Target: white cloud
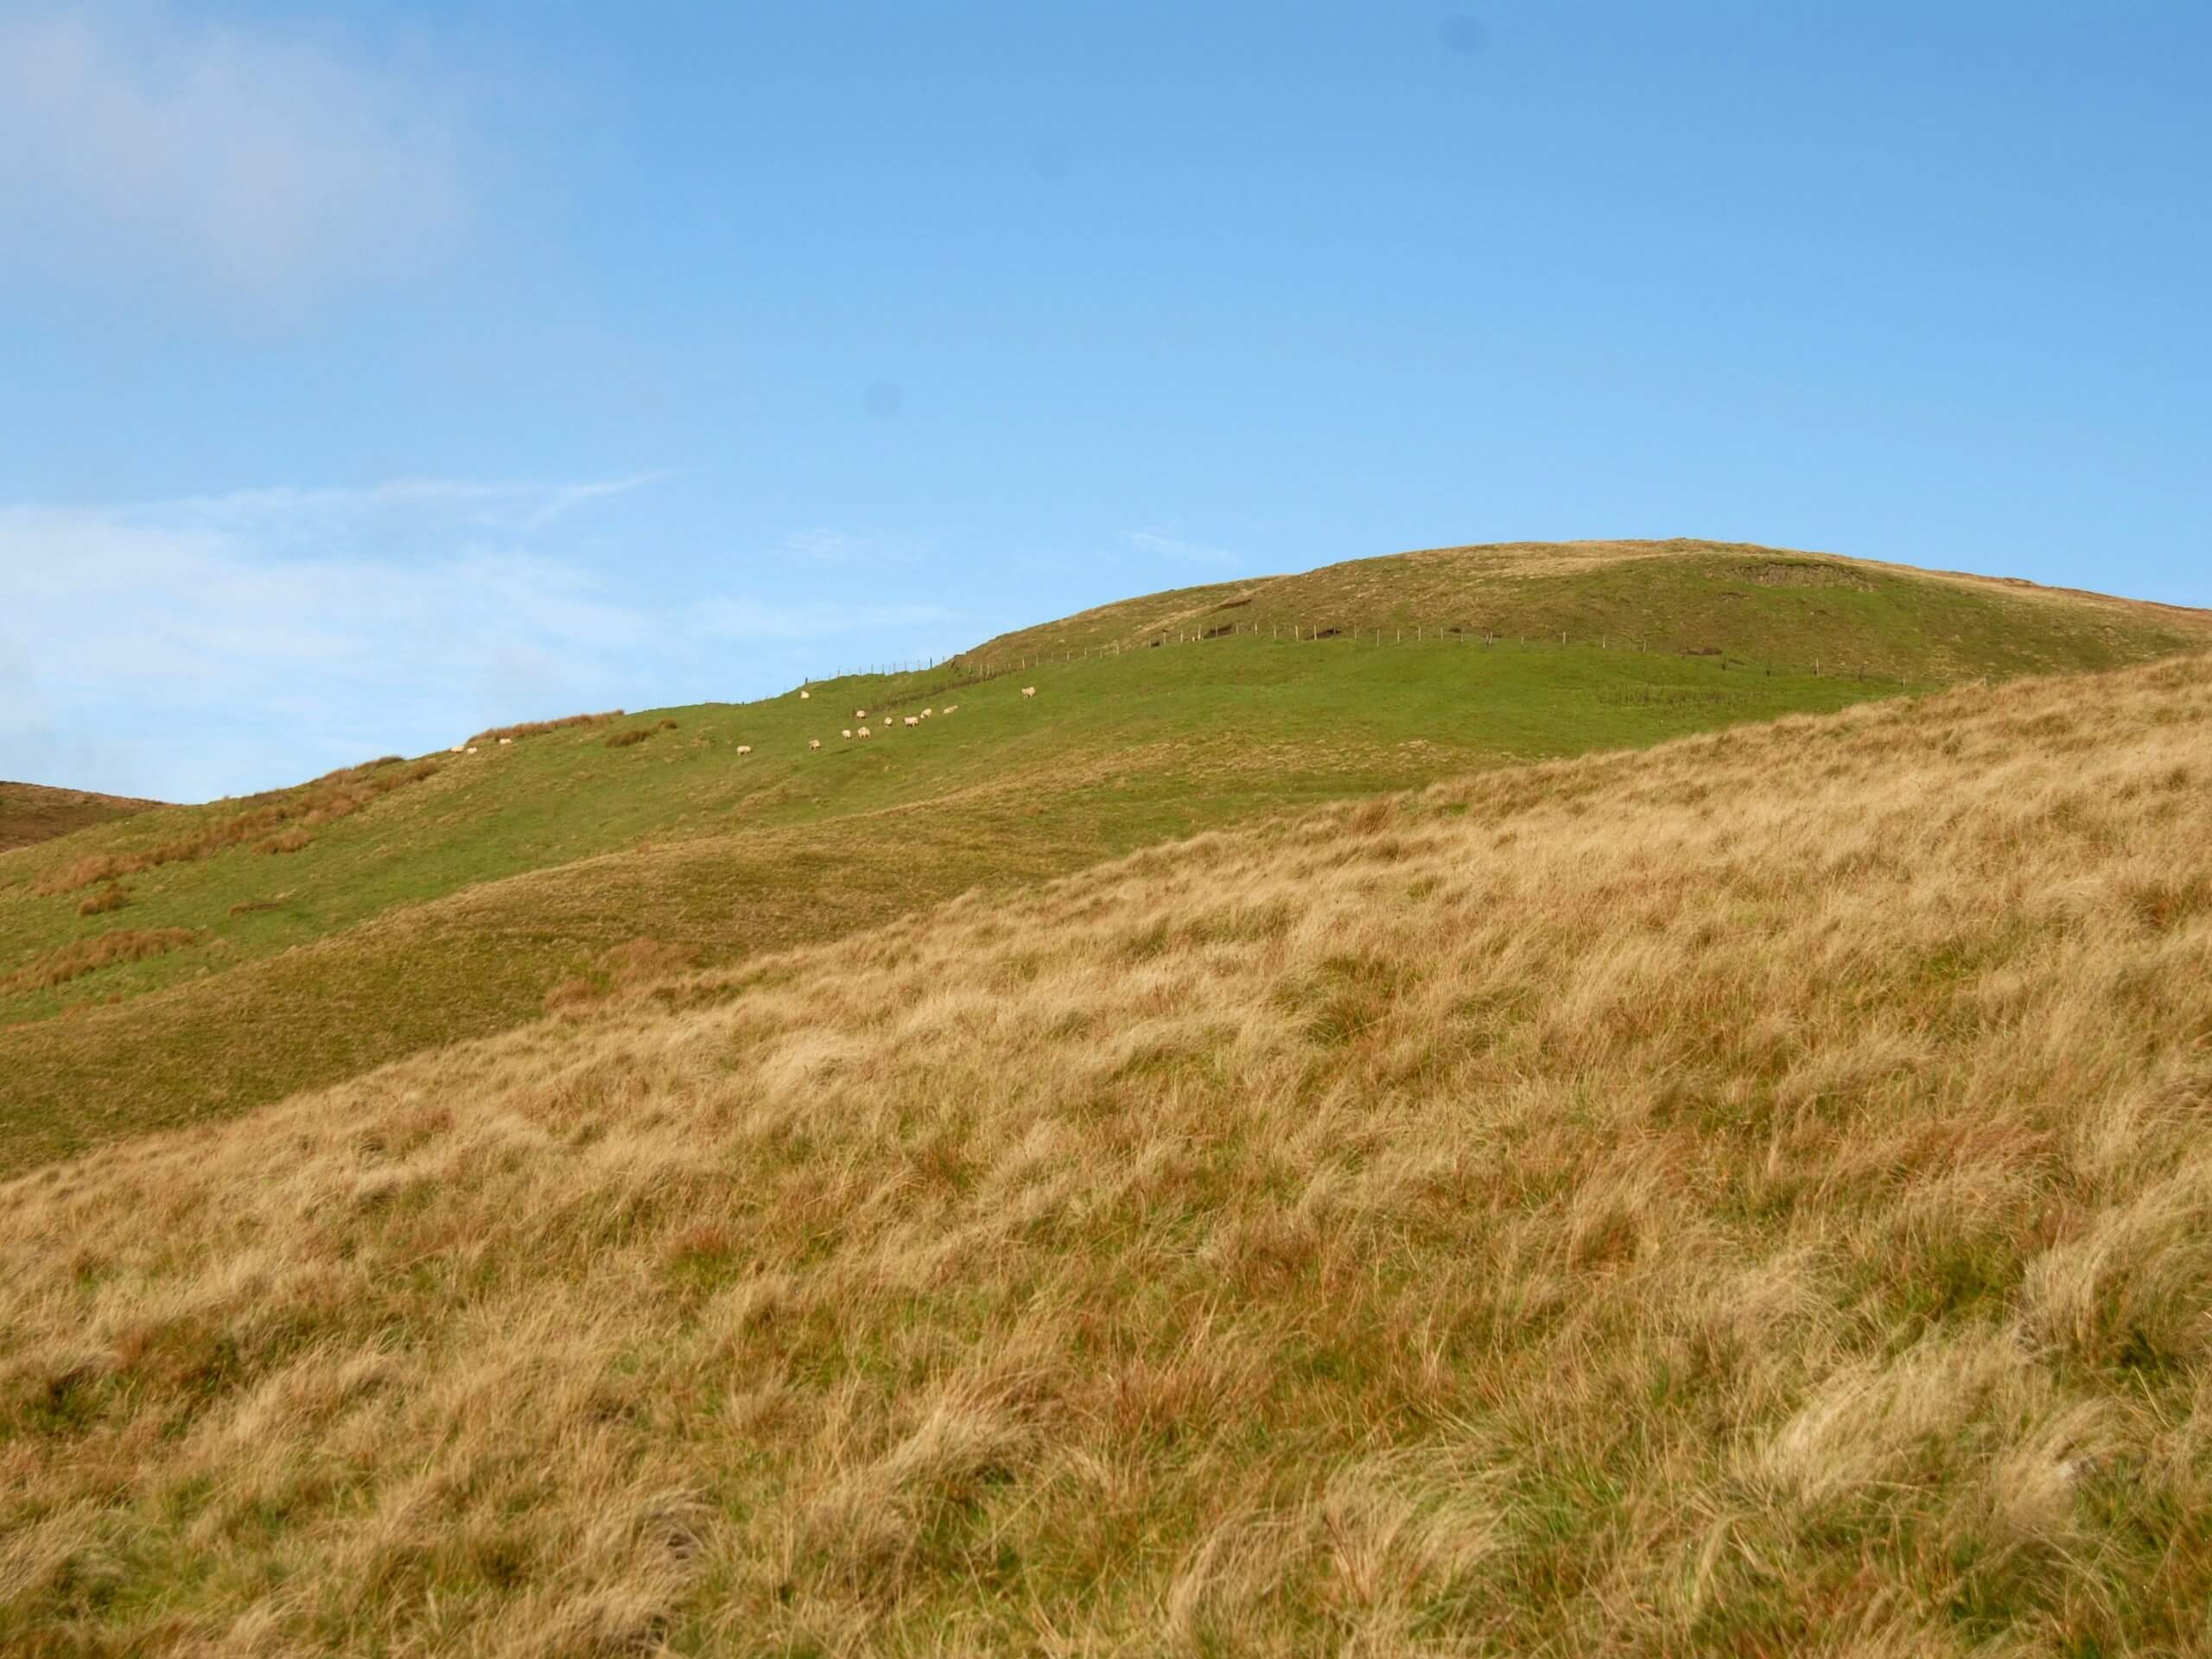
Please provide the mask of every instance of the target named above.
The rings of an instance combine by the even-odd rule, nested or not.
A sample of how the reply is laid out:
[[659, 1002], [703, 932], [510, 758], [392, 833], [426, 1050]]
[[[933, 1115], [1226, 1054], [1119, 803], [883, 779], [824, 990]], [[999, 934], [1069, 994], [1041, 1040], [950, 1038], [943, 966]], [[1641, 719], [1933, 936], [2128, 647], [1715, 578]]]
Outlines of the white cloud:
[[1228, 550], [1186, 540], [1157, 529], [1128, 531], [1125, 538], [1129, 544], [1144, 551], [1180, 561], [1230, 569], [1239, 567], [1243, 562], [1240, 556]]
[[0, 775], [188, 800], [289, 782], [373, 753], [429, 750], [499, 721], [596, 707], [765, 690], [865, 658], [915, 655], [957, 624], [957, 613], [927, 604], [800, 602], [613, 578], [561, 550], [555, 534], [569, 512], [641, 486], [658, 474], [542, 487], [457, 480], [407, 480], [359, 490], [270, 489], [129, 506], [0, 505]]
[[154, 4], [16, 8], [0, 16], [0, 255], [23, 260], [62, 256], [181, 274], [250, 299], [291, 301], [334, 274], [354, 277], [406, 261], [459, 223], [466, 210], [453, 137], [446, 124], [415, 88], [305, 38], [283, 38], [264, 29], [187, 23]]

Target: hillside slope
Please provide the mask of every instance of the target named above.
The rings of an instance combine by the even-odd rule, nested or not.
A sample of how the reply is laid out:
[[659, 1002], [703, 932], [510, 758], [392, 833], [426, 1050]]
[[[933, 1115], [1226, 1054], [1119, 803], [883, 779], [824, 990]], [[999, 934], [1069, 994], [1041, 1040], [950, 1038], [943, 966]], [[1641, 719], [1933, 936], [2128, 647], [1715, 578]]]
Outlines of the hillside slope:
[[1745, 544], [1675, 540], [1503, 544], [1432, 550], [1164, 593], [1109, 605], [990, 641], [962, 659], [987, 666], [1144, 647], [1153, 641], [1230, 626], [1278, 636], [1332, 627], [1347, 634], [1452, 631], [1517, 639], [1722, 654], [1746, 663], [1931, 683], [2120, 665], [2212, 643], [2212, 612], [1959, 574]]
[[[609, 978], [637, 940], [707, 964], [864, 927], [968, 890], [1030, 882], [1167, 838], [1324, 801], [1411, 786], [1489, 764], [1628, 745], [1806, 709], [1832, 709], [1888, 688], [1847, 680], [1732, 672], [1710, 661], [1591, 650], [1276, 644], [1249, 638], [1077, 664], [925, 695], [924, 683], [835, 683], [757, 705], [684, 709], [533, 735], [257, 799], [168, 812], [0, 858], [0, 1170], [143, 1128], [250, 1107], [401, 1055], [535, 1018], [561, 986]], [[884, 728], [880, 712], [950, 706], [919, 728]], [[861, 706], [877, 716], [867, 741], [840, 738]], [[334, 817], [316, 802], [381, 791]], [[609, 749], [607, 738], [642, 729], [649, 739]]]
[[0, 852], [31, 845], [94, 825], [159, 807], [162, 803], [68, 789], [0, 780]]
[[137, 1141], [0, 1187], [0, 1647], [77, 1651], [1645, 1653], [2154, 1653], [2200, 1646], [2212, 1597], [2212, 657], [1955, 693], [1476, 778], [1155, 849], [1023, 893], [952, 906], [397, 1066], [240, 1120]]
[[[533, 1020], [549, 1003], [606, 990], [646, 963], [721, 963], [870, 925], [969, 889], [1014, 887], [1161, 840], [1332, 799], [1415, 786], [1484, 766], [1617, 747], [2050, 662], [2090, 666], [2184, 639], [2196, 613], [2048, 593], [1990, 612], [1981, 584], [1910, 573], [1816, 580], [1797, 555], [1646, 543], [1408, 556], [1276, 580], [1280, 613], [1414, 613], [1419, 639], [1342, 635], [1317, 643], [1249, 631], [1262, 601], [1224, 613], [1248, 631], [1188, 646], [1084, 658], [969, 684], [952, 671], [830, 683], [760, 703], [675, 709], [485, 738], [474, 753], [379, 762], [255, 799], [159, 811], [0, 856], [0, 1171], [140, 1130], [252, 1107], [410, 1052]], [[1593, 616], [1627, 604], [1644, 616], [1697, 617], [1697, 638], [1763, 605], [1771, 652], [1704, 656], [1439, 633], [1441, 617], [1474, 612], [1503, 572]], [[1834, 655], [1846, 639], [1878, 639], [1921, 680], [1838, 675]], [[1744, 563], [1734, 599], [1699, 561]], [[1787, 663], [1818, 630], [1827, 662]], [[1865, 605], [1849, 632], [1834, 620], [1844, 600]], [[874, 738], [841, 738], [868, 708]], [[1187, 607], [1187, 594], [1124, 607]], [[1945, 608], [1970, 588], [1971, 615]]]

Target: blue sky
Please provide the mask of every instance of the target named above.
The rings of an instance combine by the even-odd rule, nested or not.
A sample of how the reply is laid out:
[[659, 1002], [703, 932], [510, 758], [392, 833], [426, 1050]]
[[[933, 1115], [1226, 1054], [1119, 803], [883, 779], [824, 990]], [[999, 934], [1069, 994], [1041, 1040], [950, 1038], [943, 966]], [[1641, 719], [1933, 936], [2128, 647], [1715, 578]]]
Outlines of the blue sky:
[[149, 0], [54, 7], [0, 0], [0, 775], [184, 799], [249, 790], [523, 716], [767, 694], [810, 674], [951, 651], [1001, 630], [1136, 592], [1441, 543], [1532, 537], [1696, 535], [1770, 542], [2212, 605], [2212, 335], [2204, 318], [2212, 149], [2212, 9], [2201, 4], [1266, 3], [226, 4]]

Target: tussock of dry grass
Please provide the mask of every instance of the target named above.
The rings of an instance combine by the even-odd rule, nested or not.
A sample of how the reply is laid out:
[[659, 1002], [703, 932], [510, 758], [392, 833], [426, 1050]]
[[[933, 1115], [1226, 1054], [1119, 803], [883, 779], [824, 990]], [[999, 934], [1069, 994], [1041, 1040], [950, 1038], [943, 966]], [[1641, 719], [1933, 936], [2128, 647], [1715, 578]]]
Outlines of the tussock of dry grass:
[[202, 824], [188, 835], [137, 850], [89, 855], [42, 872], [30, 889], [39, 894], [63, 893], [168, 864], [198, 860], [251, 841], [263, 852], [294, 852], [309, 843], [305, 830], [353, 815], [382, 796], [435, 774], [438, 763], [425, 760], [392, 770], [400, 757], [389, 757], [332, 772], [306, 786], [298, 795]]
[[2212, 1587], [2212, 663], [2198, 658], [2126, 673], [1962, 693], [1480, 779], [1153, 851], [1007, 902], [976, 900], [674, 992], [405, 1064], [226, 1125], [134, 1142], [0, 1187], [0, 1644], [87, 1651], [1783, 1653], [2178, 1652], [2203, 1645]]
[[486, 729], [467, 740], [471, 744], [495, 742], [502, 739], [520, 739], [566, 729], [605, 723], [621, 717], [624, 710], [617, 709], [594, 714], [582, 714], [543, 721], [529, 721]]
[[119, 881], [111, 885], [97, 894], [80, 901], [77, 912], [81, 916], [109, 913], [127, 906], [130, 901], [127, 884]]
[[611, 734], [605, 741], [605, 747], [611, 748], [621, 748], [633, 746], [648, 741], [661, 732], [677, 729], [677, 721], [664, 717], [655, 725], [632, 728]]
[[9, 992], [54, 986], [112, 965], [140, 960], [195, 944], [199, 935], [188, 928], [118, 930], [73, 942], [48, 954], [0, 981], [0, 989]]

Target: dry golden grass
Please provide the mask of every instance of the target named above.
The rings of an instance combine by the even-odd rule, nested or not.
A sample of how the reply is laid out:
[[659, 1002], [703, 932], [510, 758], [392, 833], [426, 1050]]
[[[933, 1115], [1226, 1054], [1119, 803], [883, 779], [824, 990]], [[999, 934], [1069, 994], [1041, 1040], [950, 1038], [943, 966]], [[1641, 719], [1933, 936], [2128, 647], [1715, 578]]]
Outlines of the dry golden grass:
[[0, 1643], [22, 1652], [2112, 1654], [2202, 1649], [2212, 1580], [2212, 660], [2198, 657], [2101, 677], [2020, 683], [1521, 771], [1157, 849], [1011, 899], [968, 899], [855, 938], [615, 998], [604, 1012], [422, 1058], [228, 1123], [126, 1143], [0, 1188]]

